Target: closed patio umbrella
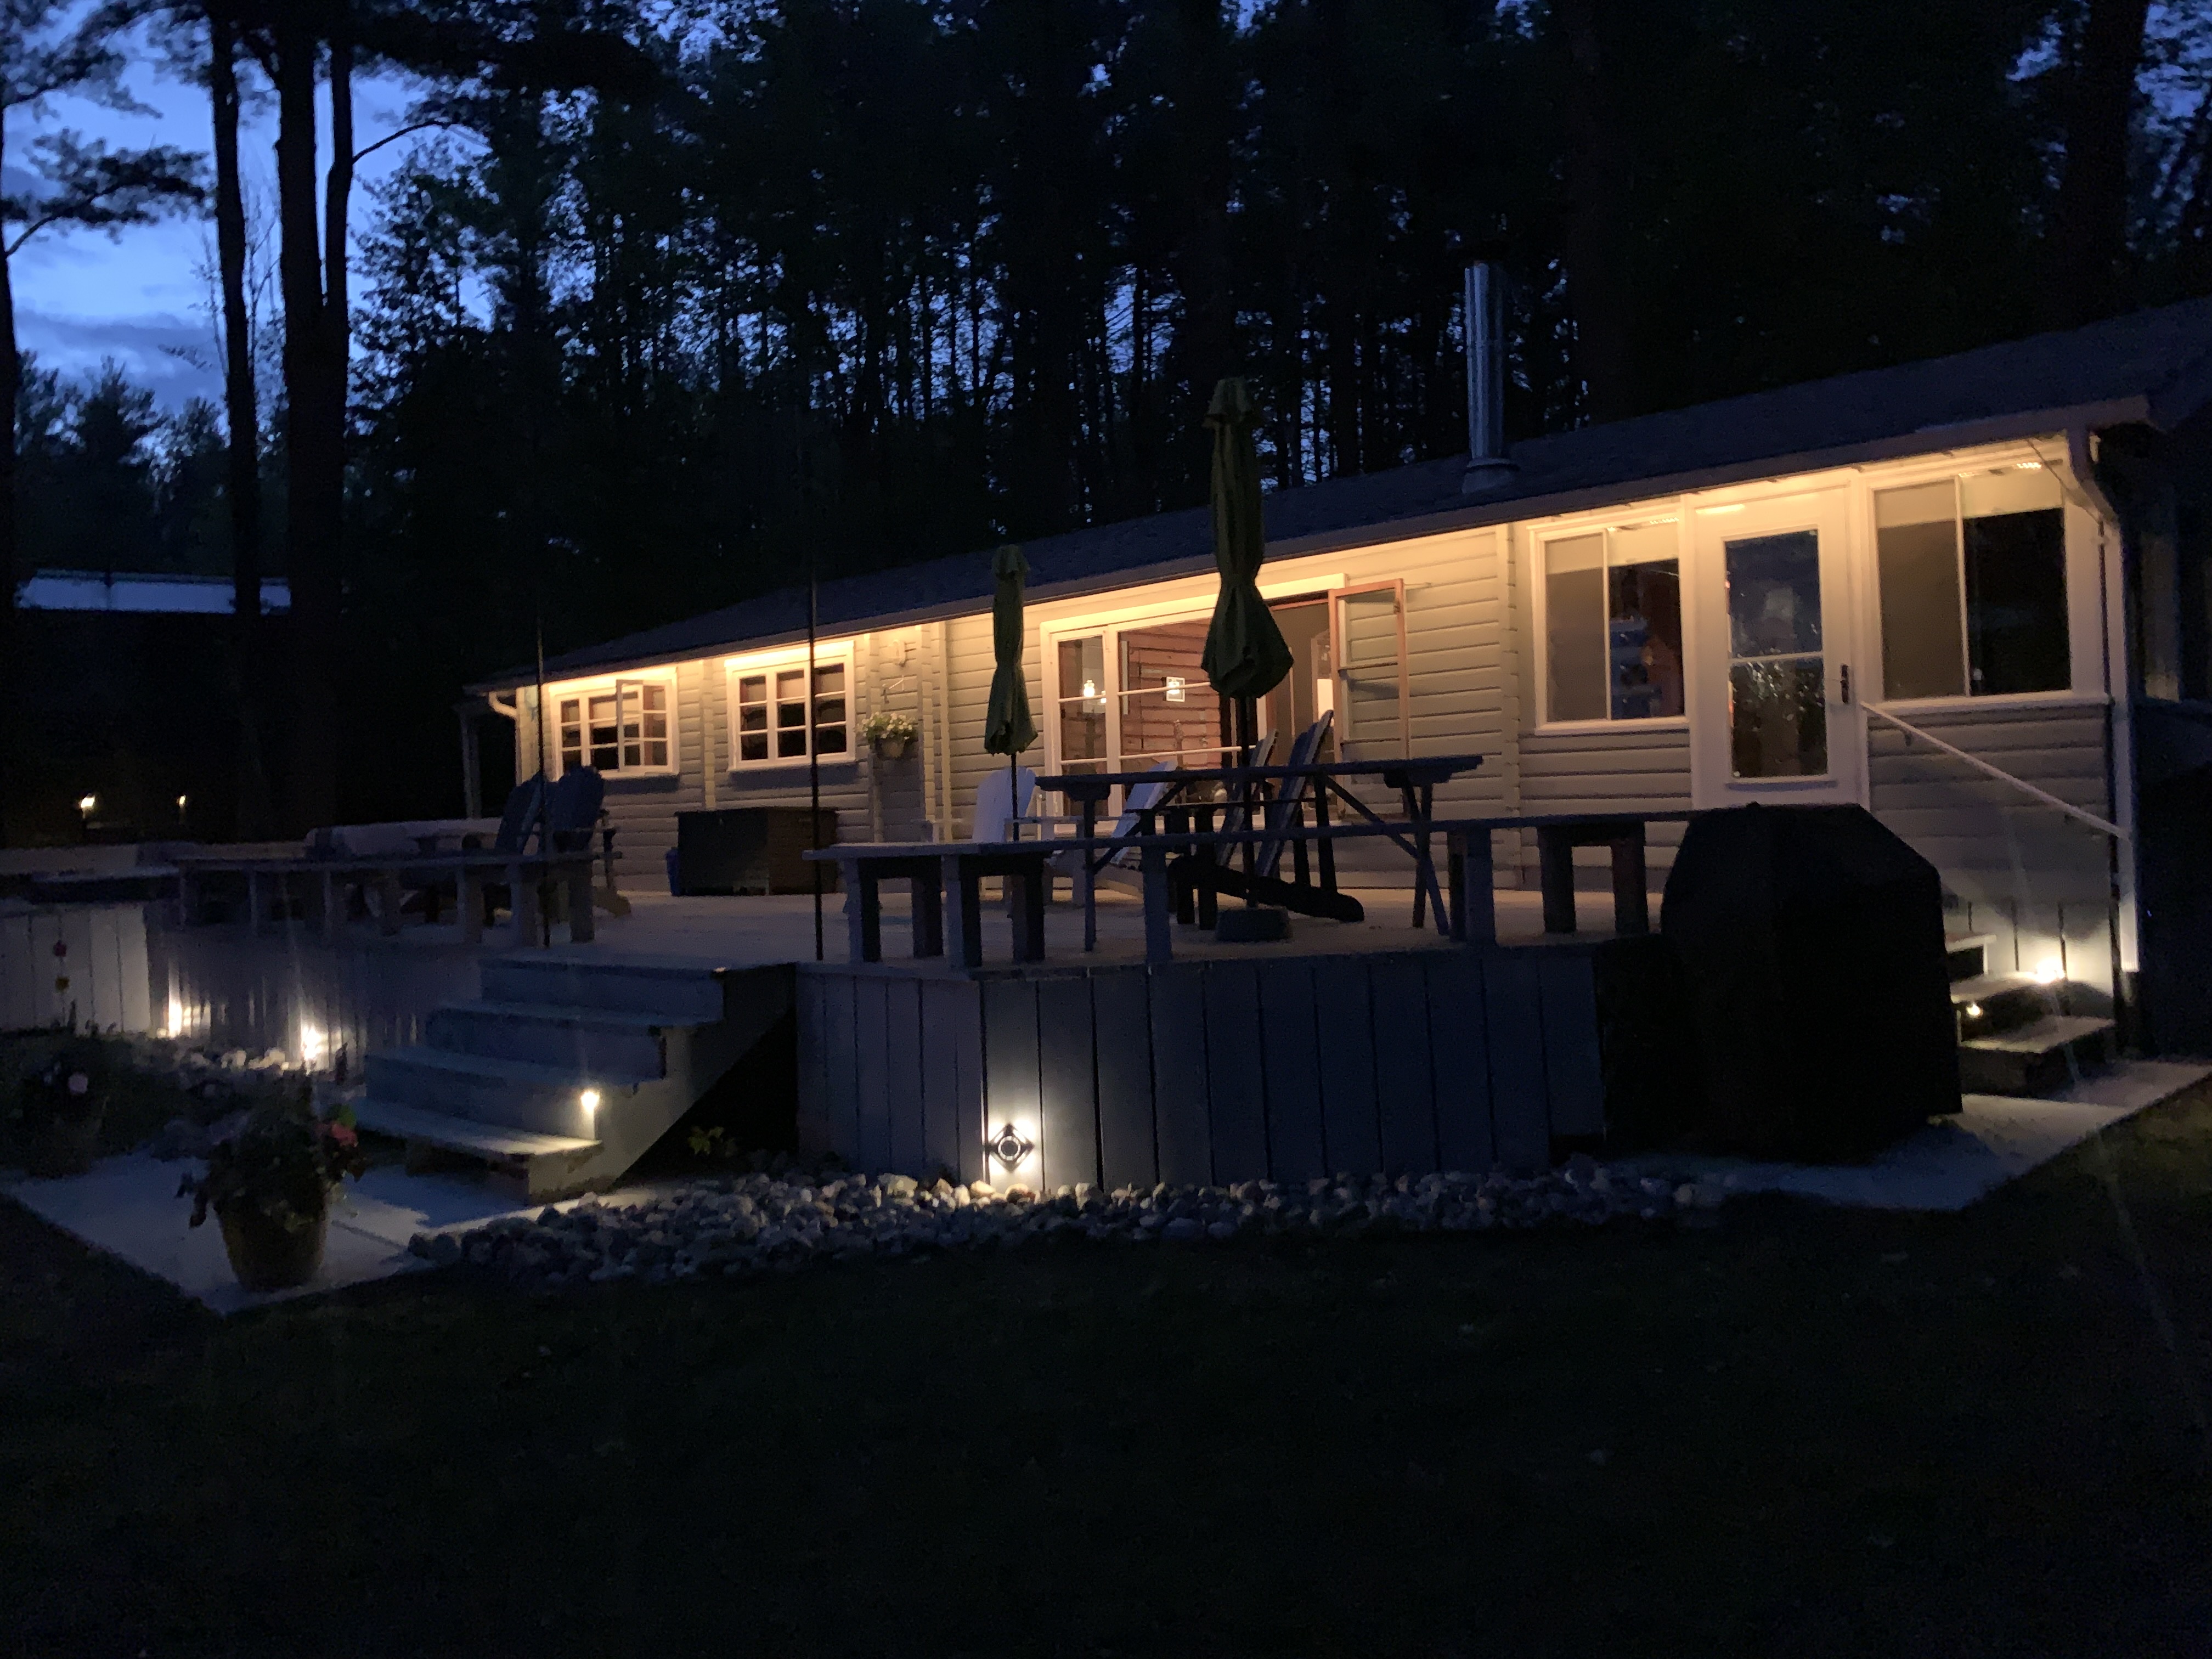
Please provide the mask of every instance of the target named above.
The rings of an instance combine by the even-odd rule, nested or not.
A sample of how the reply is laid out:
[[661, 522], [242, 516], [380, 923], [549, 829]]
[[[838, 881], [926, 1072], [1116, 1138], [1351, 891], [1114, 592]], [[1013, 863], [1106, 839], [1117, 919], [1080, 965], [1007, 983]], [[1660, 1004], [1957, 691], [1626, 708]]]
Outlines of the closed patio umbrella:
[[1212, 434], [1211, 491], [1215, 552], [1221, 585], [1201, 660], [1216, 692], [1237, 702], [1241, 744], [1253, 741], [1253, 702], [1281, 682], [1293, 666], [1293, 655], [1256, 585], [1265, 549], [1259, 473], [1252, 428], [1255, 411], [1243, 380], [1231, 377], [1218, 382], [1205, 421]]
[[1019, 811], [1019, 791], [1016, 787], [1016, 757], [1032, 744], [1039, 733], [1033, 720], [1024, 672], [1024, 595], [1028, 568], [1020, 547], [1011, 544], [1000, 547], [993, 557], [993, 572], [995, 584], [993, 612], [995, 669], [988, 698], [984, 742], [986, 751], [1007, 755], [1009, 765], [1009, 802], [1013, 810]]

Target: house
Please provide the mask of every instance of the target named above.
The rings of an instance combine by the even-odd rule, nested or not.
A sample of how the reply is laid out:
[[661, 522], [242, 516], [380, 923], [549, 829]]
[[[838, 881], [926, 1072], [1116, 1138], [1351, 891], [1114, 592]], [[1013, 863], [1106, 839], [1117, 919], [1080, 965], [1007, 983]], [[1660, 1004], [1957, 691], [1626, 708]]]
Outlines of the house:
[[[1287, 733], [1330, 708], [1346, 756], [1480, 751], [1487, 763], [1438, 805], [1463, 814], [1725, 807], [1748, 802], [1859, 802], [1936, 864], [1954, 933], [1984, 939], [1990, 967], [2064, 979], [2091, 1003], [2141, 1001], [2165, 1047], [2212, 1043], [2197, 865], [2212, 753], [2212, 616], [2191, 512], [2212, 380], [2212, 301], [2197, 301], [1949, 356], [1526, 441], [1501, 455], [1487, 435], [1495, 343], [1478, 328], [1471, 453], [1272, 494], [1263, 586], [1297, 660], [1261, 722]], [[657, 881], [681, 811], [806, 801], [810, 751], [844, 839], [917, 841], [964, 836], [988, 757], [981, 743], [991, 669], [989, 556], [981, 551], [822, 585], [810, 686], [805, 592], [793, 589], [550, 659], [544, 747], [554, 771], [586, 762], [604, 772], [632, 884]], [[1214, 759], [1223, 729], [1198, 659], [1217, 586], [1202, 507], [1031, 541], [1027, 671], [1042, 737], [1026, 760], [1042, 770]], [[541, 741], [532, 672], [473, 687], [514, 720], [519, 775], [534, 770]], [[861, 741], [860, 723], [878, 712], [909, 716], [919, 738], [896, 759]], [[1534, 842], [1497, 865], [1501, 884], [1534, 885]]]

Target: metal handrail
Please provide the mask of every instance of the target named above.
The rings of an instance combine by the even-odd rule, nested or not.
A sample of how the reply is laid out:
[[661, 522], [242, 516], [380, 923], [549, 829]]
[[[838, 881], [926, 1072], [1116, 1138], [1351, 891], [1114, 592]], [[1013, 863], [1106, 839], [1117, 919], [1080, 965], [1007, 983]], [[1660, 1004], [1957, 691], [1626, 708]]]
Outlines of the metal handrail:
[[1914, 726], [1873, 702], [1862, 704], [1867, 712], [1889, 723], [1912, 738], [1916, 738], [2106, 836], [2123, 842], [2131, 839], [2125, 830]]

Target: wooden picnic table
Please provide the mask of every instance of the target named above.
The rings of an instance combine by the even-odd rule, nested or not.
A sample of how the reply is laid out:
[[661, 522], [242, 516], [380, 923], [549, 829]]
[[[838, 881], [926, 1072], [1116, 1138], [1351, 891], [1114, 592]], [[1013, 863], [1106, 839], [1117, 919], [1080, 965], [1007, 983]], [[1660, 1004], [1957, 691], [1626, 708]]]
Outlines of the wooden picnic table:
[[[1415, 861], [1416, 875], [1413, 926], [1423, 926], [1425, 908], [1432, 903], [1440, 926], [1445, 915], [1433, 863], [1434, 796], [1437, 786], [1480, 769], [1485, 758], [1480, 753], [1312, 763], [1283, 766], [1227, 766], [1132, 772], [1066, 772], [1037, 778], [1036, 786], [1061, 794], [1078, 805], [1081, 837], [1096, 836], [1100, 810], [1117, 787], [1158, 786], [1161, 793], [1138, 811], [1137, 836], [1156, 834], [1164, 816], [1188, 814], [1200, 828], [1211, 829], [1213, 811], [1241, 807], [1248, 815], [1265, 812], [1273, 800], [1270, 786], [1310, 785], [1299, 792], [1295, 816], [1303, 823], [1305, 799], [1310, 795], [1316, 829], [1328, 830], [1332, 794], [1366, 823], [1380, 827]], [[1216, 913], [1216, 888], [1225, 885], [1255, 903], [1265, 897], [1341, 920], [1358, 920], [1358, 906], [1330, 902], [1338, 892], [1332, 836], [1316, 838], [1317, 886], [1307, 867], [1307, 837], [1288, 834], [1294, 825], [1283, 825], [1258, 842], [1244, 841], [1243, 875], [1226, 878], [1212, 871], [1188, 920], [1210, 924]], [[1400, 795], [1404, 814], [1402, 831], [1395, 829], [1340, 781], [1373, 775]], [[1293, 850], [1295, 878], [1286, 884], [1255, 872], [1254, 864], [1259, 846], [1286, 840]], [[1197, 785], [1218, 783], [1229, 800], [1204, 802], [1176, 799]], [[1095, 947], [1096, 927], [1088, 880], [1079, 895], [1086, 905], [1085, 949]], [[1114, 854], [1109, 853], [1088, 871], [1093, 878]]]
[[[1045, 898], [1052, 860], [1065, 854], [1080, 855], [1084, 870], [1097, 854], [1138, 853], [1148, 963], [1173, 959], [1170, 860], [1178, 855], [1258, 845], [1285, 836], [1328, 845], [1341, 840], [1398, 836], [1398, 825], [1361, 823], [1258, 830], [1165, 829], [1146, 835], [969, 842], [847, 843], [802, 854], [805, 859], [837, 864], [848, 890], [848, 961], [873, 963], [882, 961], [881, 883], [904, 878], [913, 892], [913, 954], [917, 959], [949, 956], [951, 966], [966, 970], [982, 964], [981, 878], [1000, 874], [1021, 884], [1014, 921], [1013, 958], [1024, 963], [1043, 959]], [[1438, 931], [1455, 941], [1480, 945], [1497, 942], [1492, 836], [1498, 830], [1534, 830], [1539, 841], [1547, 934], [1569, 934], [1576, 930], [1571, 860], [1576, 845], [1605, 845], [1613, 851], [1613, 929], [1623, 934], [1649, 932], [1644, 830], [1648, 823], [1686, 820], [1692, 813], [1680, 811], [1540, 814], [1427, 820], [1424, 829], [1443, 842], [1444, 881], [1434, 913]]]

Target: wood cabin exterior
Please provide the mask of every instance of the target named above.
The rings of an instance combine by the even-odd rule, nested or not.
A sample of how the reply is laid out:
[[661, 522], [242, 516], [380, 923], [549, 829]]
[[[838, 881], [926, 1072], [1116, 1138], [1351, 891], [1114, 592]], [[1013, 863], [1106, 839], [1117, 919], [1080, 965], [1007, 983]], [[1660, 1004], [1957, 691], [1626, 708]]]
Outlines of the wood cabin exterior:
[[[1348, 757], [1480, 751], [1487, 763], [1437, 804], [1462, 814], [1724, 807], [1752, 801], [1861, 803], [1936, 864], [1957, 933], [1987, 934], [1991, 969], [2058, 974], [2091, 1000], [2124, 998], [2141, 962], [2143, 906], [2136, 854], [2142, 721], [2188, 733], [2208, 703], [2206, 586], [2190, 538], [2199, 410], [2212, 386], [2212, 302], [2197, 301], [2006, 345], [1527, 441], [1486, 471], [1456, 457], [1271, 495], [1263, 588], [1298, 659], [1261, 722], [1287, 735], [1331, 707]], [[1003, 760], [981, 748], [992, 662], [988, 551], [823, 584], [811, 724], [806, 715], [805, 593], [796, 589], [552, 659], [546, 666], [550, 765], [599, 764], [631, 887], [658, 886], [680, 811], [807, 801], [806, 744], [820, 745], [822, 795], [846, 840], [945, 841], [969, 835], [977, 782]], [[1206, 511], [1199, 508], [1032, 541], [1025, 660], [1041, 738], [1023, 761], [1041, 772], [1218, 753], [1218, 715], [1196, 659], [1217, 590]], [[540, 745], [533, 675], [513, 672], [473, 688], [514, 720], [519, 776], [535, 770]], [[860, 736], [876, 714], [906, 715], [918, 735], [896, 757]], [[1497, 865], [1502, 885], [1535, 884], [1532, 838]], [[2186, 739], [2163, 738], [2156, 769], [2212, 761]], [[1672, 832], [1655, 827], [1653, 866], [1663, 873]]]

